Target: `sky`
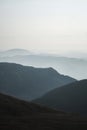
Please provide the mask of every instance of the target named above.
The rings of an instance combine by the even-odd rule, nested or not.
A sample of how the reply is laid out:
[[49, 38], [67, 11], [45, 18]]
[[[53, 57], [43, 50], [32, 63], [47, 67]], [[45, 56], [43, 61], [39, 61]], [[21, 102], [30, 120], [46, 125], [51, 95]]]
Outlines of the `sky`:
[[0, 0], [0, 50], [3, 50], [15, 48], [21, 48], [31, 50], [46, 52], [51, 52], [62, 53], [70, 51], [72, 51], [87, 52], [87, 0]]

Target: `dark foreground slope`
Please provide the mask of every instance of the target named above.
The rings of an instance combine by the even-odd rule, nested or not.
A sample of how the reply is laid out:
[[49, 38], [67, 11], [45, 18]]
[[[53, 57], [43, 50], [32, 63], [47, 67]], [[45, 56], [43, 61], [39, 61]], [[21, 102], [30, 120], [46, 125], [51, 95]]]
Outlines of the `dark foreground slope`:
[[60, 111], [56, 111], [48, 108], [31, 103], [22, 101], [2, 94], [0, 94], [0, 130], [56, 130], [60, 129], [63, 130], [68, 130], [87, 129], [87, 121], [86, 117], [85, 119], [78, 116], [74, 116], [70, 114]]
[[59, 109], [70, 112], [74, 112], [79, 113], [83, 115], [87, 115], [87, 80], [83, 80], [81, 81], [77, 81], [74, 83], [58, 88], [53, 90], [49, 92], [39, 99], [35, 100], [34, 102], [46, 105], [47, 106], [54, 108]]
[[15, 96], [22, 99], [29, 100], [36, 98], [43, 95], [45, 93], [57, 87], [59, 87], [63, 85], [68, 84], [72, 82], [76, 81], [76, 80], [70, 77], [66, 76], [60, 74], [52, 68], [38, 68], [23, 66], [18, 64], [8, 63], [0, 63], [0, 92], [5, 93], [10, 95]]

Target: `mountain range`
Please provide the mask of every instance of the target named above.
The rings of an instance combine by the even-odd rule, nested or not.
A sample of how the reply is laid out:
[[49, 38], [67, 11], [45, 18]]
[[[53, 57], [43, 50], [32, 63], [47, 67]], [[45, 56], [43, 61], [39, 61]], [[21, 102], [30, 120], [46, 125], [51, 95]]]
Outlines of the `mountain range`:
[[[59, 129], [64, 130], [68, 130], [87, 129], [87, 78], [83, 80], [76, 80], [76, 79], [71, 77], [66, 75], [60, 74], [60, 69], [64, 73], [65, 73], [64, 69], [67, 73], [68, 74], [72, 75], [79, 78], [76, 78], [79, 79], [82, 77], [87, 77], [87, 72], [86, 74], [87, 68], [87, 60], [81, 59], [63, 57], [59, 57], [46, 55], [32, 55], [30, 51], [14, 49], [2, 54], [0, 52], [0, 62], [1, 60], [0, 67], [0, 129], [3, 130], [7, 130], [11, 129], [13, 130], [17, 130], [21, 129], [22, 130], [26, 130], [30, 129], [31, 130], [35, 129], [42, 130], [57, 130]], [[39, 68], [33, 67], [31, 66], [33, 65], [38, 67]], [[7, 62], [1, 62], [3, 61], [9, 61]], [[14, 62], [12, 63], [7, 63], [9, 62]], [[22, 64], [17, 64], [20, 63]], [[48, 67], [51, 66], [53, 67]]]
[[41, 96], [47, 92], [55, 88], [57, 88], [64, 85], [68, 84], [72, 82], [75, 82], [76, 80], [68, 76], [65, 76], [60, 74], [55, 70], [52, 68], [36, 68], [27, 66], [23, 66], [18, 64], [10, 63], [0, 63], [0, 92], [4, 93], [17, 97], [21, 99], [30, 100], [37, 98]]
[[0, 62], [7, 62], [20, 64], [28, 66], [41, 67], [41, 68], [44, 67], [46, 68], [51, 67], [58, 71], [60, 73], [66, 75], [66, 74], [79, 80], [83, 79], [87, 79], [87, 59], [81, 58], [71, 58], [62, 56], [58, 56], [54, 55], [53, 56], [48, 54], [48, 55], [35, 54], [29, 51], [25, 50], [17, 49], [12, 49], [14, 50], [9, 50], [5, 52], [4, 51], [2, 56], [0, 56]]

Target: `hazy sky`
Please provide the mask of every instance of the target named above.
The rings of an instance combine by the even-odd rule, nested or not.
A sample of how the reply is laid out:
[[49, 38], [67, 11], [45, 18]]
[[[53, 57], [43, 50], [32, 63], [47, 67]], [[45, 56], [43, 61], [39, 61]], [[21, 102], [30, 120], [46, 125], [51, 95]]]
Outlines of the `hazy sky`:
[[0, 49], [21, 48], [32, 50], [36, 50], [45, 51], [49, 50], [49, 52], [61, 52], [70, 51], [70, 50], [86, 52], [87, 50], [87, 0], [0, 0]]

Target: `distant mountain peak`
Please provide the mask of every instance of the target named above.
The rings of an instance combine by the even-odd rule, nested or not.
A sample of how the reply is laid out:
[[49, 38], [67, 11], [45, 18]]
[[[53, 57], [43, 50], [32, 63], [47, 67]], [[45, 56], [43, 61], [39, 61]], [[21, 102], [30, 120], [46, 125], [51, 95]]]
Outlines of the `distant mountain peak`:
[[23, 49], [16, 48], [12, 49], [0, 52], [0, 56], [5, 57], [13, 56], [20, 55], [27, 55], [31, 54], [31, 52], [27, 50]]
[[11, 52], [15, 51], [13, 52], [17, 51], [18, 53], [18, 51], [25, 52], [30, 52], [30, 51], [25, 49], [13, 48], [15, 49], [10, 49], [5, 51]]

